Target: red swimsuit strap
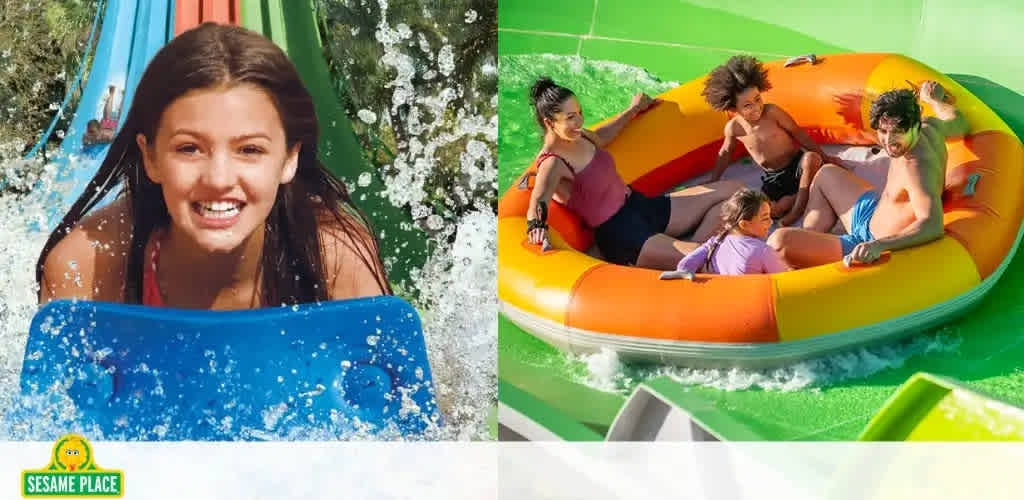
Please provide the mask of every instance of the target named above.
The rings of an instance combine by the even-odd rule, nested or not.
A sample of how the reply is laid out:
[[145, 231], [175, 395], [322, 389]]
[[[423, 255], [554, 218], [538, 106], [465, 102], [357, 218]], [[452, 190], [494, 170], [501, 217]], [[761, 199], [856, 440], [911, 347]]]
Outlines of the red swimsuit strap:
[[562, 161], [569, 169], [573, 176], [577, 175], [574, 169], [569, 162], [559, 155], [554, 153], [546, 152], [548, 153], [543, 153], [538, 157], [537, 162], [538, 168], [541, 163], [546, 159], [552, 157], [556, 158]]
[[149, 262], [144, 264], [143, 275], [143, 305], [156, 306], [164, 306], [163, 296], [160, 290], [157, 275], [157, 271], [159, 259], [161, 234], [159, 230], [152, 232], [151, 238], [153, 242], [153, 249], [150, 255]]

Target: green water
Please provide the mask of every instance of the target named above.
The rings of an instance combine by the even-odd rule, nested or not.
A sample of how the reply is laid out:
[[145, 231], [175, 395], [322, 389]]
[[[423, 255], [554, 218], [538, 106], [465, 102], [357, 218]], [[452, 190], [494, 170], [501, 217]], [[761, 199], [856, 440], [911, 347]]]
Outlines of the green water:
[[582, 58], [552, 55], [524, 55], [520, 56], [500, 56], [499, 61], [499, 193], [504, 192], [533, 159], [541, 146], [542, 134], [533, 114], [528, 91], [539, 76], [549, 76], [557, 83], [572, 89], [582, 89], [577, 92], [587, 126], [625, 110], [635, 93], [640, 92], [656, 95], [678, 86], [678, 82], [664, 82], [643, 70], [614, 62], [586, 60]]
[[[809, 361], [769, 371], [719, 370], [693, 370], [670, 367], [619, 366], [612, 356], [598, 354], [584, 358], [567, 357], [502, 318], [499, 323], [499, 374], [502, 380], [534, 395], [564, 413], [600, 431], [605, 428], [633, 387], [645, 380], [664, 375], [677, 379], [687, 391], [699, 396], [729, 418], [766, 440], [842, 440], [855, 438], [891, 393], [911, 375], [921, 370], [958, 379], [979, 390], [1017, 405], [1024, 405], [1024, 336], [1019, 325], [1024, 324], [1024, 303], [1019, 299], [1024, 285], [1024, 258], [1015, 258], [992, 293], [969, 316], [936, 330], [918, 333], [901, 342]], [[527, 91], [537, 75], [547, 75], [578, 92], [588, 125], [621, 110], [637, 90], [656, 94], [678, 85], [635, 67], [580, 57], [524, 54], [499, 57], [499, 187], [504, 192], [536, 154], [541, 136], [529, 105]], [[1014, 92], [977, 77], [956, 76], [959, 80], [994, 107], [1012, 125], [1019, 125], [1021, 97]]]

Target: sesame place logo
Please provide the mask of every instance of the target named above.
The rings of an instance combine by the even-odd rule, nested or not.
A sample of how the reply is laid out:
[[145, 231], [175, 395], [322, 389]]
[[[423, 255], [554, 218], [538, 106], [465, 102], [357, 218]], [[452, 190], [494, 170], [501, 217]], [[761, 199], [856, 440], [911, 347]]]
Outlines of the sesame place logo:
[[22, 497], [122, 497], [124, 486], [122, 471], [101, 469], [95, 462], [91, 446], [84, 437], [70, 433], [58, 439], [54, 446], [49, 465], [43, 469], [22, 471]]

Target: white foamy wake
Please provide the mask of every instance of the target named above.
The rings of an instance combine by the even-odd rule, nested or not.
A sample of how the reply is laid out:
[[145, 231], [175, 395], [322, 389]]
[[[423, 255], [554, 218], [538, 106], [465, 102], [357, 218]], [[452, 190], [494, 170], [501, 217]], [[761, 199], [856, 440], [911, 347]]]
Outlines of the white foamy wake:
[[756, 389], [779, 391], [817, 390], [850, 380], [861, 379], [888, 369], [899, 368], [908, 360], [916, 356], [957, 351], [962, 339], [953, 327], [946, 327], [935, 333], [917, 335], [897, 343], [856, 349], [768, 369], [716, 368], [690, 368], [670, 366], [638, 366], [620, 362], [613, 351], [605, 350], [589, 355], [578, 356], [577, 360], [586, 364], [587, 371], [584, 384], [603, 391], [629, 394], [637, 384], [652, 378], [667, 376], [684, 385], [709, 387], [729, 391]]

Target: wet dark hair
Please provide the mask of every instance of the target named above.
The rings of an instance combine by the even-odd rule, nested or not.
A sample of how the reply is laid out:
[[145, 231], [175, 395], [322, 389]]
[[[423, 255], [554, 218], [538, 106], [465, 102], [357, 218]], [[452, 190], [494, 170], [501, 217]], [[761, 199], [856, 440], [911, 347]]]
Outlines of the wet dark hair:
[[383, 293], [391, 293], [379, 255], [379, 245], [368, 221], [353, 203], [344, 184], [317, 159], [319, 131], [313, 101], [290, 60], [279, 47], [265, 37], [241, 27], [205, 23], [174, 38], [156, 54], [141, 77], [130, 110], [99, 169], [44, 245], [36, 265], [36, 280], [42, 288], [44, 265], [48, 254], [108, 192], [123, 182], [121, 196], [127, 197], [132, 228], [130, 248], [126, 264], [124, 301], [141, 304], [144, 249], [153, 231], [169, 226], [170, 218], [160, 187], [145, 174], [136, 135], [142, 133], [150, 145], [155, 143], [156, 130], [166, 107], [191, 90], [245, 84], [258, 86], [270, 96], [281, 119], [288, 148], [301, 144], [295, 178], [279, 187], [273, 207], [267, 218], [259, 271], [262, 305], [269, 306], [329, 300], [320, 230], [325, 217], [346, 237], [341, 239], [375, 275]]
[[869, 113], [869, 121], [871, 128], [877, 130], [879, 123], [882, 119], [895, 120], [897, 128], [903, 131], [908, 131], [921, 122], [921, 109], [917, 97], [913, 91], [908, 89], [895, 89], [884, 92], [872, 102]]
[[772, 87], [767, 78], [768, 72], [759, 60], [750, 56], [737, 55], [730, 58], [726, 63], [715, 68], [705, 82], [705, 87], [702, 93], [708, 103], [718, 111], [735, 110], [737, 96], [745, 90], [753, 87], [764, 92]]
[[92, 119], [87, 122], [87, 129], [98, 129], [101, 125], [99, 121], [95, 119]]
[[740, 221], [748, 221], [756, 217], [763, 203], [770, 201], [767, 195], [762, 192], [746, 188], [742, 188], [734, 193], [722, 206], [721, 215], [721, 225], [717, 233], [711, 238], [715, 240], [712, 244], [704, 263], [704, 272], [710, 272], [712, 258], [725, 237], [734, 229], [739, 226]]
[[561, 111], [561, 104], [568, 98], [575, 96], [572, 90], [558, 85], [549, 77], [542, 75], [533, 85], [530, 91], [531, 103], [533, 106], [536, 120], [541, 129], [546, 130], [544, 119], [554, 119], [554, 115]]

